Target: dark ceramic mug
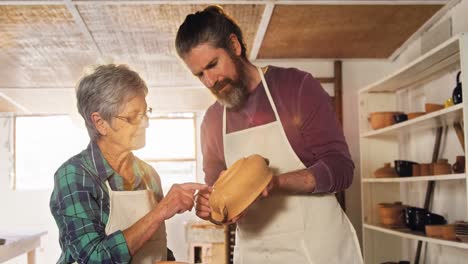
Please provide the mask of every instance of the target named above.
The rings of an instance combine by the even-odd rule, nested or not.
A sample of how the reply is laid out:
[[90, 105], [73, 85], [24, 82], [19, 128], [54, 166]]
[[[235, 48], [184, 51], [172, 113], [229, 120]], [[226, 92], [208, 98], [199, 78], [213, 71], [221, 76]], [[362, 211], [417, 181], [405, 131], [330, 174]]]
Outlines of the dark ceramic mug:
[[395, 167], [395, 172], [401, 177], [408, 177], [412, 176], [412, 168], [413, 164], [419, 164], [417, 163], [412, 161], [404, 160], [396, 160], [394, 161]]
[[405, 114], [396, 114], [393, 116], [396, 123], [398, 123], [408, 120], [408, 116]]

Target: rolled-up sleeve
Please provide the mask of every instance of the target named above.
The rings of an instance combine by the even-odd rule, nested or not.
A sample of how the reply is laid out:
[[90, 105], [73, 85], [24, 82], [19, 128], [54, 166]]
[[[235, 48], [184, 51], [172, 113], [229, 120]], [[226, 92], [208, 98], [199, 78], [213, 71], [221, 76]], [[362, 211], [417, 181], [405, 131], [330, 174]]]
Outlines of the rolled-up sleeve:
[[302, 157], [309, 171], [314, 175], [316, 182], [314, 193], [328, 193], [342, 191], [349, 187], [352, 183], [354, 170], [354, 164], [349, 153], [348, 147], [343, 134], [342, 128], [332, 107], [330, 97], [322, 87], [318, 81], [313, 78], [310, 74], [304, 76], [300, 87], [297, 102], [299, 102], [297, 110], [300, 122], [300, 132], [304, 142], [304, 155], [307, 157]]
[[224, 158], [224, 149], [222, 145], [222, 129], [219, 116], [219, 108], [216, 114], [215, 106], [211, 106], [208, 110], [201, 125], [201, 149], [203, 157], [203, 169], [205, 176], [205, 183], [212, 186], [217, 179], [221, 171], [226, 169]]
[[103, 189], [75, 166], [69, 164], [59, 168], [55, 175], [54, 189], [50, 201], [50, 209], [59, 229], [60, 243], [63, 251], [67, 251], [68, 255], [79, 263], [129, 263], [131, 258], [126, 241], [121, 231], [117, 231], [106, 236], [105, 229], [106, 217], [103, 217]]

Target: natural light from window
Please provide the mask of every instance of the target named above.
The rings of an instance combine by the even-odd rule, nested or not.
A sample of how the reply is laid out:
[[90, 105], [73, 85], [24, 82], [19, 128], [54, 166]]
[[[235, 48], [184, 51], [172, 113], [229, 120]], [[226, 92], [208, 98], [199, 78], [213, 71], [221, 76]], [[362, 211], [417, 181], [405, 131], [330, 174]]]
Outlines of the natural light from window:
[[[26, 116], [16, 117], [15, 135], [16, 139], [16, 189], [25, 190], [52, 189], [54, 172], [67, 160], [86, 148], [89, 142], [89, 137], [86, 130], [81, 123], [74, 123], [70, 117], [64, 116]], [[146, 132], [146, 147], [134, 152], [136, 156], [152, 165], [157, 171], [160, 176], [164, 191], [167, 192], [173, 183], [192, 182], [196, 181], [196, 157], [194, 116], [190, 117], [156, 118], [149, 119], [149, 126]]]

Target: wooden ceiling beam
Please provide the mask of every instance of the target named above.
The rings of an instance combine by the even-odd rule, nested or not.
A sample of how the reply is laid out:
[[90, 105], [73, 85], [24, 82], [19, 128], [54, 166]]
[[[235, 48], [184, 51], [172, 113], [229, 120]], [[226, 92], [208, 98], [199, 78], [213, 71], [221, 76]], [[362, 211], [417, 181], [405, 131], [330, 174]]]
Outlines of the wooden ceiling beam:
[[[0, 93], [0, 109], [4, 108], [9, 110], [10, 111], [12, 110], [11, 108], [14, 108], [16, 113], [17, 112], [19, 112], [15, 110], [18, 110], [26, 114], [28, 114], [32, 113], [29, 109], [19, 103], [10, 97], [2, 93]], [[2, 105], [5, 104], [7, 105]]]
[[63, 1], [69, 12], [71, 13], [74, 20], [76, 24], [77, 25], [84, 36], [84, 37], [88, 39], [92, 45], [92, 46], [96, 53], [101, 59], [103, 56], [102, 52], [88, 28], [76, 7], [72, 2], [71, 0], [65, 0]]
[[[189, 1], [181, 0], [137, 0], [133, 1], [129, 0], [125, 0], [121, 1], [117, 0], [105, 0], [101, 1], [97, 0], [92, 0], [86, 1], [80, 0], [76, 0], [71, 2], [76, 5], [87, 4], [109, 4], [132, 5], [146, 4], [157, 5], [163, 4], [174, 5], [206, 4], [247, 4], [251, 5], [262, 4], [291, 5], [337, 5], [335, 4], [344, 5], [364, 5], [368, 4], [377, 5], [381, 4], [383, 5], [396, 4], [394, 5], [415, 4], [421, 5], [428, 4], [428, 5], [435, 4], [446, 4], [451, 0], [393, 0], [395, 1], [387, 0], [375, 0], [373, 1], [369, 0], [365, 1], [361, 0], [350, 1], [338, 0], [259, 0], [255, 1], [241, 0], [220, 0], [216, 1], [202, 0], [187, 0]], [[20, 0], [15, 1], [13, 0], [9, 0], [5, 1], [0, 1], [0, 5], [63, 5], [66, 0], [62, 1], [42, 1]]]
[[261, 46], [271, 18], [272, 16], [275, 5], [274, 3], [267, 3], [265, 6], [263, 14], [260, 22], [257, 31], [253, 44], [250, 54], [250, 60], [254, 60], [256, 59]]

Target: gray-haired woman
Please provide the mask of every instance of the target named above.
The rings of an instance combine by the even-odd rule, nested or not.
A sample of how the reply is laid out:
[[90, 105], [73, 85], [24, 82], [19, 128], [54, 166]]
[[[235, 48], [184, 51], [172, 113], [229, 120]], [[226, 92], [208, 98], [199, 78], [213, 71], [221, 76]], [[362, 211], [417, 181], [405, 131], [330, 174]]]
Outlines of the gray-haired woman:
[[77, 105], [80, 113], [84, 119], [91, 141], [86, 149], [63, 164], [56, 172], [54, 189], [50, 201], [50, 208], [59, 229], [59, 239], [62, 252], [58, 263], [153, 263], [159, 260], [166, 260], [166, 235], [164, 221], [179, 213], [191, 210], [194, 204], [193, 197], [196, 190], [207, 189], [206, 185], [195, 183], [175, 184], [164, 198], [162, 193], [160, 178], [153, 168], [133, 155], [131, 151], [145, 147], [145, 131], [148, 126], [148, 115], [151, 111], [145, 100], [148, 90], [145, 83], [136, 72], [123, 65], [110, 65], [98, 66], [95, 71], [81, 79], [77, 88]]

